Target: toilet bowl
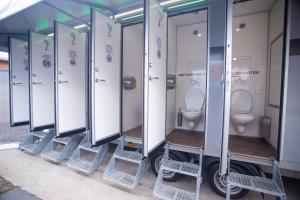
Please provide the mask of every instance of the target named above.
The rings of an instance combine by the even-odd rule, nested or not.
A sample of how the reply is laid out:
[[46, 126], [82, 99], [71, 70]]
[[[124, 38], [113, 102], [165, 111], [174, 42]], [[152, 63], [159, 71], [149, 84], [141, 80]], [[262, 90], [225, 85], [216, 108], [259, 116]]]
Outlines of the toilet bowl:
[[234, 126], [236, 130], [240, 133], [244, 133], [248, 124], [249, 124], [255, 120], [255, 116], [254, 115], [250, 113], [252, 109], [253, 101], [252, 95], [247, 91], [243, 89], [239, 89], [234, 91], [233, 91], [231, 95], [231, 119]]
[[200, 120], [203, 112], [202, 109], [204, 101], [204, 96], [203, 92], [199, 89], [195, 88], [190, 88], [192, 89], [189, 89], [185, 96], [185, 109], [186, 110], [182, 111], [183, 118], [188, 121], [187, 122], [190, 128], [192, 129], [196, 127], [196, 125]]

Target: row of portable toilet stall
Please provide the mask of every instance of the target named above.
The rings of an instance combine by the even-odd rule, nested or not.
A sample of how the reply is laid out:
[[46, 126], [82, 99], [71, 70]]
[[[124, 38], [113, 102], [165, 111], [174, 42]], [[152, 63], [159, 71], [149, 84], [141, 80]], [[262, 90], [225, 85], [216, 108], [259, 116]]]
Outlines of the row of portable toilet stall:
[[[122, 186], [133, 189], [140, 181], [148, 166], [148, 162], [146, 158], [150, 152], [163, 143], [165, 135], [165, 126], [161, 122], [165, 116], [163, 112], [152, 109], [148, 110], [153, 116], [149, 125], [144, 123], [144, 130], [150, 135], [148, 130], [155, 126], [152, 137], [144, 137], [147, 144], [137, 151], [124, 151], [124, 139], [118, 139], [121, 135], [121, 112], [122, 76], [121, 69], [122, 25], [116, 20], [103, 14], [95, 9], [91, 9], [90, 29], [89, 33], [54, 21], [54, 35], [45, 35], [32, 31], [28, 31], [28, 42], [10, 37], [9, 41], [10, 97], [11, 126], [17, 126], [29, 123], [31, 132], [27, 139], [20, 145], [21, 149], [35, 155], [40, 155], [51, 162], [59, 163], [68, 158], [68, 165], [75, 170], [87, 174], [93, 173], [99, 166], [106, 156], [108, 149], [108, 143], [114, 141], [118, 146], [104, 173], [104, 178]], [[148, 63], [152, 62], [151, 69], [144, 71], [145, 83], [154, 82], [153, 86], [144, 87], [152, 91], [144, 91], [144, 94], [152, 93], [158, 101], [165, 102], [166, 86], [166, 52], [167, 14], [156, 1], [145, 1], [145, 18], [149, 23], [145, 23], [144, 30], [150, 30], [155, 34], [150, 34], [145, 53], [145, 68], [149, 68]], [[136, 175], [131, 175], [116, 168], [116, 159], [123, 160], [137, 164]], [[161, 56], [157, 57], [157, 51], [156, 38], [161, 38], [161, 43], [159, 47], [161, 51]], [[92, 155], [92, 159], [88, 160], [82, 159], [83, 153]], [[145, 104], [149, 103], [145, 100]]]
[[[167, 76], [167, 23], [168, 13], [154, 0], [144, 2], [143, 24], [144, 40], [142, 79], [142, 138], [137, 142], [139, 147], [137, 151], [124, 150], [124, 141], [122, 137], [122, 68], [123, 54], [122, 44], [123, 25], [117, 21], [105, 15], [94, 9], [91, 10], [90, 31], [87, 32], [72, 28], [58, 22], [54, 23], [54, 37], [30, 31], [28, 35], [28, 42], [10, 38], [10, 98], [11, 126], [23, 125], [29, 122], [31, 131], [30, 135], [20, 148], [36, 155], [40, 154], [44, 158], [53, 162], [58, 163], [69, 158], [68, 166], [86, 174], [91, 174], [96, 170], [106, 156], [109, 142], [116, 142], [118, 146], [111, 159], [103, 175], [105, 179], [117, 184], [131, 189], [135, 188], [142, 178], [148, 166], [147, 157], [154, 151], [164, 145], [166, 138], [166, 110]], [[166, 146], [163, 160], [154, 189], [154, 196], [163, 199], [195, 199], [199, 197], [203, 153], [208, 156], [220, 157], [222, 152], [221, 169], [222, 174], [230, 174], [227, 159], [228, 148], [226, 138], [226, 129], [229, 123], [230, 99], [231, 57], [232, 1], [223, 1], [211, 0], [199, 7], [208, 10], [208, 54], [206, 100], [205, 145], [190, 151], [199, 157], [199, 164], [169, 161], [169, 145]], [[195, 177], [197, 181], [195, 192], [190, 192], [163, 185], [163, 174], [164, 170], [172, 171]], [[277, 191], [273, 191], [269, 194], [285, 198], [278, 166], [275, 161], [274, 173], [278, 177], [271, 182], [267, 179], [259, 179], [260, 183], [277, 184]], [[117, 160], [132, 162], [138, 166], [134, 175], [116, 168]], [[249, 189], [257, 189], [233, 181], [250, 179], [239, 174], [231, 174], [232, 180], [228, 177], [228, 186], [232, 185]], [[81, 158], [87, 152], [94, 156], [89, 161]], [[266, 193], [270, 190], [259, 188], [261, 192]], [[175, 150], [185, 150], [181, 147]]]

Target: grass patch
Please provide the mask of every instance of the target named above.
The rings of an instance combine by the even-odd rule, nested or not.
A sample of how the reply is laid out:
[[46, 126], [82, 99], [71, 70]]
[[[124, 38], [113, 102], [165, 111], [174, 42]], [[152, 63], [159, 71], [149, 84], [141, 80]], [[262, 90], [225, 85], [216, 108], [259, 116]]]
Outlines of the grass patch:
[[0, 176], [0, 194], [1, 194], [10, 190], [15, 186], [10, 182]]

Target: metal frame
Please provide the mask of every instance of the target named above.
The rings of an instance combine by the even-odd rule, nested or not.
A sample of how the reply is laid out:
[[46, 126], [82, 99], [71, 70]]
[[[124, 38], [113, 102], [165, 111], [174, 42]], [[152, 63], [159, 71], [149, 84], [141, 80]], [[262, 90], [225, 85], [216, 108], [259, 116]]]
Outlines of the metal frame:
[[[85, 121], [85, 127], [81, 127], [79, 128], [69, 130], [64, 132], [58, 133], [59, 122], [57, 117], [59, 112], [58, 113], [59, 108], [58, 110], [59, 105], [57, 104], [58, 100], [58, 95], [59, 97], [58, 90], [58, 57], [59, 53], [58, 48], [58, 24], [74, 29], [75, 31], [79, 31], [78, 30], [66, 25], [56, 21], [54, 21], [54, 88], [55, 104], [54, 102], [55, 108], [55, 132], [56, 136], [60, 137], [67, 136], [80, 133], [85, 132], [87, 128], [87, 119]], [[85, 70], [86, 75], [87, 77], [88, 63], [88, 46], [85, 51], [86, 55], [86, 59], [85, 64], [86, 65]], [[86, 110], [88, 107], [87, 92], [85, 92], [86, 104]], [[86, 78], [85, 84], [87, 87], [88, 83], [88, 78]], [[86, 32], [85, 32], [87, 37], [86, 39], [88, 40], [88, 33]], [[88, 45], [88, 41], [87, 42], [87, 47]], [[86, 113], [86, 118], [87, 118], [87, 114]]]
[[144, 47], [143, 45], [144, 53], [143, 59], [142, 78], [142, 109], [142, 148], [142, 153], [144, 157], [148, 157], [148, 153], [144, 150], [147, 149], [148, 143], [148, 132], [148, 122], [145, 117], [145, 105], [148, 105], [148, 103], [145, 103], [145, 94], [148, 94], [148, 88], [149, 86], [148, 81], [145, 81], [145, 75], [148, 75], [148, 71], [149, 67], [148, 68], [149, 62], [149, 29], [150, 9], [149, 0], [144, 0]]
[[231, 76], [232, 48], [232, 32], [233, 10], [233, 0], [226, 0], [226, 41], [225, 46], [226, 44], [225, 51], [226, 56], [225, 59], [225, 66], [224, 70], [225, 82], [225, 84], [223, 80], [224, 93], [224, 97], [223, 118], [223, 122], [222, 143], [221, 149], [220, 168], [220, 174], [223, 175], [227, 173], [228, 163], [227, 157], [228, 155], [228, 148], [230, 129], [229, 127], [230, 123], [230, 111], [231, 89]]
[[[153, 192], [154, 197], [161, 199], [167, 199], [165, 200], [176, 199], [183, 199], [192, 200], [190, 199], [198, 200], [200, 192], [200, 185], [202, 182], [202, 176], [201, 178], [202, 170], [202, 164], [203, 152], [202, 148], [200, 149], [199, 154], [199, 165], [193, 163], [185, 162], [170, 160], [169, 157], [169, 145], [167, 144], [165, 148], [165, 150], [161, 164], [161, 165], [156, 181]], [[192, 192], [181, 189], [167, 185], [166, 185], [162, 182], [164, 182], [163, 178], [164, 170], [182, 174], [196, 178], [196, 185], [195, 192]]]
[[26, 42], [26, 41], [19, 39], [11, 37], [8, 37], [8, 45], [9, 59], [8, 57], [9, 65], [9, 95], [10, 115], [10, 125], [11, 127], [27, 125], [29, 124], [29, 121], [23, 121], [14, 123], [13, 120], [13, 104], [12, 100], [13, 88], [12, 82], [13, 84], [12, 75], [12, 57], [11, 48], [12, 50], [11, 40], [17, 40]]
[[231, 192], [231, 187], [234, 186], [246, 189], [265, 194], [268, 194], [276, 197], [281, 200], [285, 200], [287, 199], [285, 193], [278, 162], [275, 160], [272, 161], [272, 174], [273, 174], [271, 179], [265, 177], [255, 176], [251, 176], [230, 171], [230, 155], [229, 153], [227, 163], [228, 161], [227, 175], [226, 180], [227, 178], [226, 196], [226, 200], [230, 200]]

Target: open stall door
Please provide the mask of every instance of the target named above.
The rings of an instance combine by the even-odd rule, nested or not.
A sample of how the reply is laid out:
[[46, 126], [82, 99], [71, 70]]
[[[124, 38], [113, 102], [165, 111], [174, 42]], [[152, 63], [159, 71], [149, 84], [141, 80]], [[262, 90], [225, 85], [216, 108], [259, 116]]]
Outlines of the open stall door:
[[55, 107], [56, 135], [59, 136], [63, 134], [68, 134], [82, 132], [86, 130], [87, 100], [87, 51], [88, 47], [87, 38], [87, 33], [63, 25], [56, 22], [55, 25]]
[[11, 126], [14, 126], [28, 124], [29, 120], [29, 96], [28, 79], [29, 75], [28, 60], [28, 43], [24, 41], [11, 38], [10, 37], [9, 61], [9, 77], [10, 99], [10, 122]]
[[144, 138], [143, 136], [144, 144], [144, 156], [146, 156], [165, 140], [166, 95], [166, 62], [167, 40], [167, 14], [155, 0], [151, 0], [149, 1], [145, 1], [145, 38], [144, 81]]
[[229, 137], [230, 129], [229, 131], [230, 116], [231, 94], [231, 73], [232, 51], [232, 16], [233, 0], [227, 0], [226, 11], [226, 38], [225, 53], [226, 57], [225, 64], [225, 71], [223, 84], [224, 88], [224, 100], [223, 121], [223, 126], [222, 145], [221, 149], [220, 168], [220, 174], [222, 175], [226, 174], [228, 166], [228, 149]]
[[29, 66], [30, 70], [29, 74], [30, 102], [30, 126], [31, 130], [39, 130], [45, 128], [49, 128], [53, 127], [54, 123], [54, 58], [54, 42], [53, 37], [50, 37], [33, 32], [30, 32], [29, 35]]
[[108, 17], [95, 10], [92, 10], [92, 37], [91, 44], [92, 42], [91, 59], [92, 62], [91, 67], [91, 105], [92, 123], [91, 127], [92, 133], [92, 143], [95, 144], [96, 142], [100, 143], [115, 139], [120, 136], [121, 112], [121, 69], [120, 60], [121, 38], [121, 25]]

